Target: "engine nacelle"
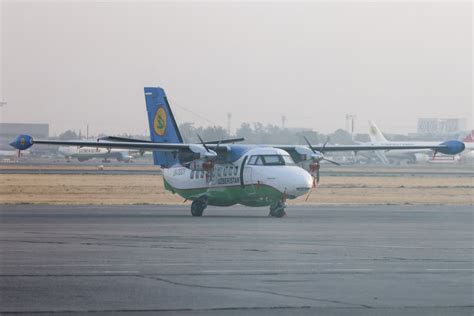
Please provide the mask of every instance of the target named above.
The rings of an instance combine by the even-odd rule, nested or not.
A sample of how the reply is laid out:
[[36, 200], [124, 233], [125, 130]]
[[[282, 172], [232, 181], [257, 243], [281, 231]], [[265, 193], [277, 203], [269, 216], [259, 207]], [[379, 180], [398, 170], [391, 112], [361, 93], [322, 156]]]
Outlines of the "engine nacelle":
[[297, 160], [297, 162], [304, 161], [310, 161], [308, 160], [320, 162], [324, 157], [323, 153], [316, 151], [313, 152], [311, 149], [305, 146], [295, 146], [295, 150], [296, 152], [299, 156]]
[[210, 172], [214, 168], [215, 162], [217, 158], [217, 153], [212, 150], [207, 150], [201, 145], [195, 144], [191, 144], [189, 147], [193, 153], [192, 157], [195, 158], [185, 164], [192, 170], [197, 171], [205, 171]]
[[215, 164], [213, 160], [203, 159], [197, 159], [190, 162], [188, 168], [194, 171], [204, 171], [209, 172], [213, 169]]
[[206, 150], [204, 147], [204, 146], [196, 144], [191, 144], [190, 146], [189, 144], [189, 149], [195, 154], [197, 154], [199, 158], [198, 159], [214, 160], [217, 158], [217, 154], [215, 151], [211, 150]]
[[308, 172], [313, 176], [316, 177], [318, 173], [320, 167], [319, 162], [325, 157], [322, 153], [318, 151], [313, 152], [310, 148], [303, 146], [295, 146], [295, 150], [299, 156], [297, 158], [297, 164]]

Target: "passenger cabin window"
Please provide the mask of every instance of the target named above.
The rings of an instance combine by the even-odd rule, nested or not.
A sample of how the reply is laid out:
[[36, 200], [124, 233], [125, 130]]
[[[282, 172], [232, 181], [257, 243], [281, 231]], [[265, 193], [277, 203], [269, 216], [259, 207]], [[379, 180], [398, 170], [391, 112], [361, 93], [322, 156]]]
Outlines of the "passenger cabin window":
[[292, 158], [288, 155], [254, 155], [256, 156], [251, 156], [249, 160], [248, 165], [263, 165], [268, 166], [289, 165], [293, 165], [295, 164]]

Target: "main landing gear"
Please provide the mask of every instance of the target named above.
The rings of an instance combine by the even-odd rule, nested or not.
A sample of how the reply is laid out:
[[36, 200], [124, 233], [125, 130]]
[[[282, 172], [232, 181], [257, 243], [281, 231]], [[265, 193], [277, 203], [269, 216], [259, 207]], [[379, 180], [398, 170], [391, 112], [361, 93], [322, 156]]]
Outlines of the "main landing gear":
[[193, 201], [191, 205], [191, 212], [192, 216], [202, 216], [202, 214], [204, 210], [207, 206], [207, 196], [203, 196]]
[[275, 204], [270, 206], [270, 211], [269, 216], [276, 217], [280, 218], [286, 216], [286, 214], [285, 210], [286, 206], [284, 202], [283, 201], [279, 201], [279, 202]]

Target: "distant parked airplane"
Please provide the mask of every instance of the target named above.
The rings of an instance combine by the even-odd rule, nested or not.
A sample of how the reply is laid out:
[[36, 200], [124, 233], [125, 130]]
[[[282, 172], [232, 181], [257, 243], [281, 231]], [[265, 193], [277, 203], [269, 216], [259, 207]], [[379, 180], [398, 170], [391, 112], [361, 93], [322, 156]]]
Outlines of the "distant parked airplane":
[[381, 131], [373, 121], [369, 121], [369, 136], [371, 141], [370, 144], [375, 145], [384, 145], [388, 147], [387, 149], [374, 151], [376, 155], [384, 164], [388, 164], [392, 161], [409, 163], [426, 162], [433, 158], [438, 151], [432, 148], [418, 149], [406, 149], [393, 151], [389, 148], [392, 146], [437, 146], [444, 142], [438, 141], [389, 141], [386, 139]]
[[465, 145], [465, 149], [460, 155], [461, 162], [466, 163], [470, 163], [474, 162], [474, 130], [472, 130], [463, 140], [463, 141]]
[[15, 161], [23, 157], [30, 155], [30, 152], [28, 151], [23, 151], [20, 153], [19, 151], [15, 150], [0, 150], [0, 159], [10, 161]]
[[81, 162], [91, 159], [100, 158], [98, 159], [103, 159], [103, 162], [109, 162], [109, 159], [116, 159], [119, 161], [130, 162], [132, 158], [129, 154], [129, 150], [111, 149], [97, 147], [95, 148], [85, 148], [70, 146], [62, 146], [58, 148], [58, 152], [65, 157], [69, 161], [74, 158]]

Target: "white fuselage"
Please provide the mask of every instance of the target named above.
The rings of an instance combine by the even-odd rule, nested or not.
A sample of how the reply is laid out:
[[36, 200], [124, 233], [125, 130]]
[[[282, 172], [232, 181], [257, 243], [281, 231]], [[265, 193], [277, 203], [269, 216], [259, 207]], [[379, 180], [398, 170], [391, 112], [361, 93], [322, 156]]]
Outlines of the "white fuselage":
[[250, 160], [252, 156], [269, 155], [283, 155], [289, 157], [288, 153], [282, 150], [268, 147], [251, 149], [237, 160], [231, 163], [216, 164], [212, 172], [198, 171], [194, 171], [181, 165], [176, 165], [170, 168], [163, 170], [164, 179], [172, 187], [178, 190], [203, 190], [210, 189], [225, 190], [226, 188], [239, 187], [245, 189], [251, 187], [268, 186], [284, 195], [293, 198], [306, 194], [311, 188], [313, 183], [313, 179], [309, 173], [300, 167], [290, 163], [281, 165], [260, 165]]
[[80, 161], [85, 161], [91, 159], [97, 158], [106, 159], [111, 158], [115, 158], [119, 161], [124, 161], [128, 162], [131, 158], [128, 151], [124, 150], [117, 149], [113, 149], [109, 150], [105, 148], [88, 148], [86, 147], [82, 148], [70, 146], [66, 147], [58, 147], [58, 152], [62, 155], [69, 159], [74, 157]]
[[[430, 149], [411, 149], [393, 150], [388, 149], [384, 150], [375, 151], [376, 155], [385, 163], [389, 162], [384, 160], [386, 159], [402, 161], [400, 160], [406, 160], [410, 162], [427, 162], [433, 159], [434, 155], [434, 151]], [[386, 141], [384, 142], [371, 142], [366, 144], [381, 146], [388, 146], [386, 147], [395, 146], [438, 146], [443, 142], [429, 141], [410, 142], [402, 141], [403, 142], [395, 141]], [[449, 159], [445, 157], [449, 157], [450, 160], [455, 161], [454, 156], [448, 156], [442, 154], [436, 154], [437, 159], [446, 160]]]

